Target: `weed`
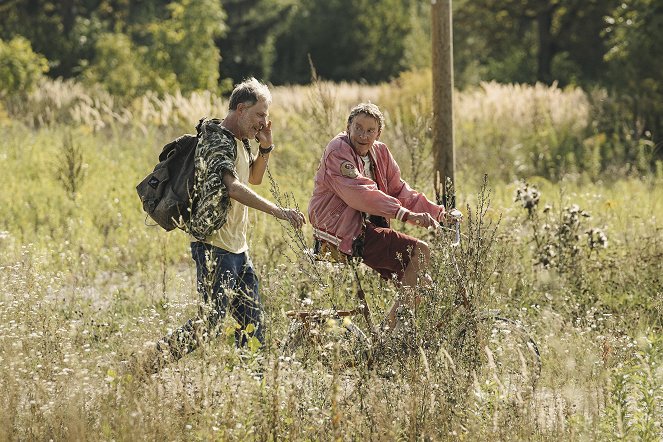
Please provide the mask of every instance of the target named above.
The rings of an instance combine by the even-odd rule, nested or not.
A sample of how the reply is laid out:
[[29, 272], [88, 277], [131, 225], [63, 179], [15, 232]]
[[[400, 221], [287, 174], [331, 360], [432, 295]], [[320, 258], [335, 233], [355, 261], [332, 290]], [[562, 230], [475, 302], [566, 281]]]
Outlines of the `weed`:
[[75, 201], [85, 178], [87, 164], [83, 160], [82, 150], [80, 144], [74, 142], [71, 132], [67, 132], [64, 136], [61, 149], [58, 156], [59, 161], [56, 165], [56, 178], [66, 192], [68, 197], [73, 201]]
[[[484, 355], [481, 332], [464, 353], [450, 343], [464, 315], [460, 313], [443, 324], [447, 340], [438, 354], [404, 358], [395, 351], [391, 379], [368, 372], [332, 373], [320, 364], [304, 365], [280, 356], [276, 343], [288, 327], [285, 309], [351, 305], [355, 302], [352, 268], [309, 262], [306, 253], [310, 230], [286, 235], [272, 217], [251, 212], [250, 244], [259, 267], [267, 326], [262, 379], [255, 380], [256, 360], [240, 356], [231, 344], [235, 329], [230, 319], [219, 326], [222, 336], [142, 382], [123, 375], [119, 363], [126, 355], [143, 353], [172, 327], [197, 314], [199, 304], [186, 235], [146, 227], [134, 187], [162, 143], [190, 127], [202, 116], [223, 114], [228, 103], [208, 93], [167, 97], [144, 96], [122, 109], [110, 96], [61, 80], [46, 82], [22, 103], [4, 107], [0, 185], [0, 288], [0, 440], [176, 439], [190, 440], [325, 440], [336, 436], [349, 440], [430, 439], [572, 440], [661, 439], [661, 347], [662, 203], [655, 178], [635, 179], [609, 166], [609, 150], [617, 141], [599, 135], [591, 141], [592, 179], [605, 179], [603, 185], [585, 181], [578, 149], [588, 117], [587, 99], [579, 89], [490, 84], [457, 93], [458, 202], [468, 207], [462, 248], [450, 249], [448, 236], [428, 238], [436, 251], [429, 273], [436, 285], [422, 295], [433, 297], [430, 308], [416, 311], [416, 335], [424, 339], [444, 309], [467, 295], [475, 305], [501, 308], [533, 330], [544, 362], [541, 377], [533, 396], [513, 403], [497, 381], [476, 386], [471, 377], [471, 362]], [[326, 139], [345, 127], [342, 110], [362, 101], [380, 102], [393, 129], [383, 135], [395, 155], [410, 156], [416, 165], [403, 158], [403, 175], [408, 182], [426, 177], [427, 128], [431, 110], [425, 95], [429, 77], [413, 76], [384, 87], [324, 83], [331, 100], [325, 104], [312, 86], [274, 87], [273, 128], [280, 141], [270, 168], [280, 206], [303, 206], [310, 195], [314, 170]], [[360, 266], [359, 272], [375, 313], [382, 315], [396, 295], [396, 289]], [[557, 176], [557, 156], [581, 178], [555, 183], [531, 175]], [[492, 175], [491, 191], [479, 196], [463, 191], [487, 171]], [[514, 208], [515, 176], [529, 176], [527, 187]], [[629, 161], [639, 165], [649, 151], [643, 146]], [[545, 211], [550, 194], [565, 196]], [[311, 106], [320, 106], [319, 121], [311, 117]], [[413, 226], [402, 225], [403, 232], [421, 235]], [[452, 252], [462, 272], [456, 273]]]
[[[567, 273], [573, 269], [577, 268], [582, 246], [581, 235], [583, 219], [590, 218], [589, 212], [583, 210], [576, 204], [563, 207], [557, 214], [553, 214], [553, 206], [547, 205], [539, 212], [539, 202], [541, 195], [536, 186], [523, 182], [521, 186], [517, 188], [515, 199], [527, 212], [527, 220], [530, 227], [534, 248], [535, 264], [547, 268], [553, 268], [560, 273]], [[587, 237], [588, 256], [594, 252], [598, 255], [600, 249], [606, 248], [608, 244], [607, 236], [601, 227], [587, 228], [584, 232]]]
[[635, 358], [631, 359], [625, 364], [619, 366], [614, 369], [610, 378], [611, 389], [607, 407], [601, 423], [603, 433], [607, 437], [619, 440], [630, 440], [634, 438], [638, 440], [649, 441], [659, 440], [663, 435], [663, 428], [659, 418], [663, 412], [663, 383], [660, 376], [663, 365], [663, 341], [660, 336], [642, 337], [635, 349]]

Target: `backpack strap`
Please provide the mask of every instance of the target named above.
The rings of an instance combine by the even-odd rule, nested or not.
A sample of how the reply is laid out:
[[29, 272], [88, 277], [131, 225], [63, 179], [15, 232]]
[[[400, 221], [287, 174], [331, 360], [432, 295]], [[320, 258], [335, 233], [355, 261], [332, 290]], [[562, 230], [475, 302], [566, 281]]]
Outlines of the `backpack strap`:
[[[200, 137], [200, 132], [204, 121], [210, 121], [217, 125], [220, 130], [234, 141], [236, 138], [235, 134], [224, 126], [222, 124], [222, 120], [216, 118], [212, 118], [208, 120], [205, 116], [199, 122], [196, 128], [198, 132], [198, 137]], [[249, 162], [251, 166], [255, 160], [255, 159], [251, 151], [250, 142], [246, 139], [241, 140], [247, 153], [249, 157]]]
[[206, 120], [206, 117], [202, 117], [199, 121], [195, 128], [197, 132], [197, 137], [200, 137], [201, 130], [203, 122]]

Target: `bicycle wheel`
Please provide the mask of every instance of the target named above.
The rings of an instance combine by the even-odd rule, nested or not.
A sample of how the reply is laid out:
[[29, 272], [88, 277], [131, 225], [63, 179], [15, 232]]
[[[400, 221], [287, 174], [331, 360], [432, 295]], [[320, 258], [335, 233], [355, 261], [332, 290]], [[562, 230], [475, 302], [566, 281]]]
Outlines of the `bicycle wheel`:
[[291, 322], [288, 333], [281, 346], [283, 356], [290, 357], [303, 363], [314, 363], [318, 360], [330, 369], [345, 369], [359, 366], [367, 362], [370, 354], [370, 343], [364, 332], [349, 320], [331, 319], [321, 320], [309, 319], [304, 321], [300, 320], [295, 320]]
[[468, 321], [462, 325], [452, 345], [457, 358], [474, 383], [476, 389], [482, 389], [488, 386], [494, 388], [500, 394], [513, 399], [522, 399], [531, 395], [539, 378], [541, 370], [541, 359], [537, 345], [520, 323], [501, 316], [496, 312], [484, 312], [476, 320]]

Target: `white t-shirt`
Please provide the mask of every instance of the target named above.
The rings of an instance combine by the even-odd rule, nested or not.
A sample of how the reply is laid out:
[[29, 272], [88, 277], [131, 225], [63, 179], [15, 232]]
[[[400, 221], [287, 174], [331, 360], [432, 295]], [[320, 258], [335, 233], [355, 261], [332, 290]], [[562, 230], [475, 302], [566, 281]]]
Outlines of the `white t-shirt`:
[[[221, 228], [206, 239], [205, 242], [233, 253], [242, 253], [248, 250], [247, 235], [247, 230], [249, 222], [248, 215], [248, 207], [235, 200], [231, 200], [230, 207], [228, 211], [226, 222]], [[243, 184], [248, 185], [249, 174], [250, 170], [250, 161], [249, 154], [239, 140], [237, 150], [237, 158], [235, 163], [235, 167], [237, 172], [237, 179]]]
[[364, 164], [364, 176], [372, 180], [376, 180], [375, 179], [373, 172], [370, 156], [368, 154], [364, 156], [360, 156]]

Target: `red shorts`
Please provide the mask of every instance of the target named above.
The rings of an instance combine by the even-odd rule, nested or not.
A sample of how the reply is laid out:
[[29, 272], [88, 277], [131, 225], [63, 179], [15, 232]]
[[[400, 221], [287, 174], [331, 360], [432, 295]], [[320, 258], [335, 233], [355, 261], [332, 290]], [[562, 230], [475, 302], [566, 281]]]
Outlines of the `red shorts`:
[[362, 257], [363, 263], [375, 270], [385, 279], [390, 279], [394, 277], [399, 281], [403, 278], [404, 271], [410, 262], [415, 247], [418, 241], [416, 238], [393, 230], [389, 228], [383, 228], [367, 223], [365, 230], [364, 245]]

